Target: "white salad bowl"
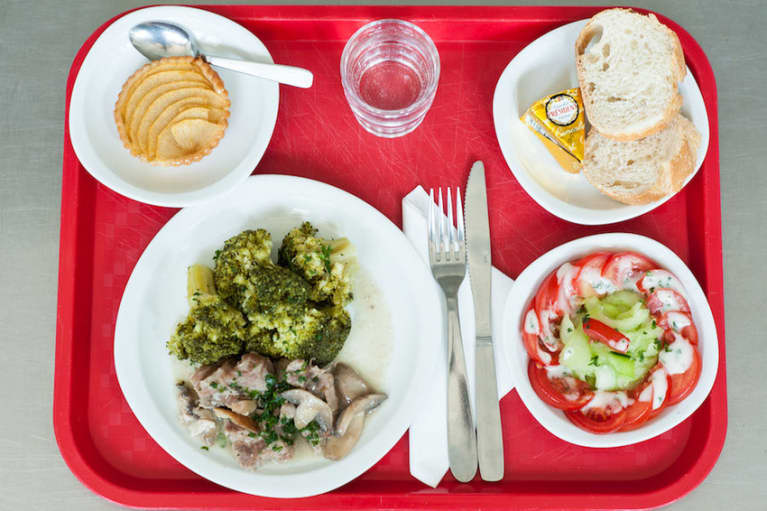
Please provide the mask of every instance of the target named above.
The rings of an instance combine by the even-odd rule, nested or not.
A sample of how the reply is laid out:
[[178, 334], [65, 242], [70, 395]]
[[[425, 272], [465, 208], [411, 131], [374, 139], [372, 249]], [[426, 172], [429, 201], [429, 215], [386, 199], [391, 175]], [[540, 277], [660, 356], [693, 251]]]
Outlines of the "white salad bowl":
[[[689, 417], [703, 402], [711, 390], [718, 368], [718, 342], [714, 321], [706, 296], [690, 270], [674, 252], [655, 240], [639, 235], [624, 233], [609, 233], [580, 238], [557, 247], [538, 258], [523, 271], [516, 280], [507, 300], [504, 315], [503, 341], [507, 344], [505, 351], [518, 394], [525, 405], [538, 422], [551, 433], [563, 440], [580, 446], [604, 448], [630, 445], [655, 437], [669, 430]], [[563, 412], [545, 403], [537, 396], [530, 383], [527, 370], [529, 358], [521, 337], [520, 330], [525, 312], [544, 279], [554, 270], [564, 263], [600, 250], [612, 251], [631, 250], [646, 256], [674, 274], [685, 288], [693, 319], [698, 331], [698, 349], [701, 356], [702, 365], [700, 378], [692, 393], [680, 402], [664, 409], [659, 415], [632, 431], [597, 434], [586, 431], [571, 423]]]

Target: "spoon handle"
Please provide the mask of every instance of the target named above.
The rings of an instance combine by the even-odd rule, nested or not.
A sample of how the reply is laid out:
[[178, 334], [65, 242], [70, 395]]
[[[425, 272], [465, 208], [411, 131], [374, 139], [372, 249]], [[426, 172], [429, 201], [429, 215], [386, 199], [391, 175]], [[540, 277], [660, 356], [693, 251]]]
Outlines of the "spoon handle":
[[211, 56], [206, 56], [207, 62], [214, 66], [239, 72], [271, 80], [280, 83], [303, 88], [310, 88], [313, 82], [313, 75], [309, 70], [297, 67], [283, 65], [262, 63]]

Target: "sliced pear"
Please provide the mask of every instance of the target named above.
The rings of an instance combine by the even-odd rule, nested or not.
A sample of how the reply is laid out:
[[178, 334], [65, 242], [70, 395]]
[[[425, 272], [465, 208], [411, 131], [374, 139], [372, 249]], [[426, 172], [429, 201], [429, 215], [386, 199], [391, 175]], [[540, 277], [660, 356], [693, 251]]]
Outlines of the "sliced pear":
[[176, 70], [162, 71], [145, 76], [143, 80], [136, 86], [122, 107], [122, 111], [123, 117], [128, 110], [133, 111], [141, 99], [151, 90], [156, 87], [167, 83], [182, 82], [199, 82], [202, 87], [212, 88], [209, 82], [196, 70], [190, 66], [187, 70]]
[[204, 99], [197, 97], [191, 97], [180, 100], [168, 106], [149, 128], [146, 139], [143, 146], [144, 152], [150, 161], [154, 156], [157, 146], [157, 138], [162, 130], [169, 125], [187, 119], [198, 119], [209, 120], [209, 107], [205, 105]]
[[[201, 119], [186, 119], [168, 126], [158, 135], [156, 154], [153, 163], [161, 164], [174, 163], [187, 163], [198, 159], [215, 147], [224, 133], [226, 126]], [[186, 161], [178, 161], [182, 159]]]
[[[210, 90], [200, 86], [200, 82], [190, 81], [161, 84], [154, 88], [143, 96], [134, 109], [126, 111], [125, 119], [128, 133], [132, 142], [135, 143], [139, 125], [142, 119], [149, 109], [153, 105], [161, 111], [166, 106], [177, 99], [183, 97], [166, 96], [161, 103], [155, 104], [156, 100], [167, 94], [176, 92], [182, 90], [193, 88], [197, 90]], [[187, 90], [184, 94], [188, 94]]]

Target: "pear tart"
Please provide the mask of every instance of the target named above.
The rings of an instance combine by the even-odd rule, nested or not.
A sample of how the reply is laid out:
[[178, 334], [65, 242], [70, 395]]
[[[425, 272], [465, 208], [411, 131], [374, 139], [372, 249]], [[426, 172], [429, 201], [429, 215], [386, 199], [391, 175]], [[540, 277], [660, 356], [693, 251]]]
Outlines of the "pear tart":
[[115, 106], [114, 115], [120, 138], [127, 149], [133, 154], [155, 165], [185, 165], [201, 159], [215, 147], [223, 136], [228, 123], [230, 100], [220, 76], [202, 59], [190, 57], [170, 57], [148, 63], [132, 75], [124, 84]]

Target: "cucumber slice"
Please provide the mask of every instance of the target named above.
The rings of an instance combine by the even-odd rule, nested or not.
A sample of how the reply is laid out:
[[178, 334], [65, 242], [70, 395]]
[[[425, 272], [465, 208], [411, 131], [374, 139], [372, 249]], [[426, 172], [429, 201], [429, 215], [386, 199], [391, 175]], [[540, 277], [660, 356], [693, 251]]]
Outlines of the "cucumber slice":
[[631, 306], [616, 314], [614, 312], [621, 307], [614, 305], [608, 306], [595, 297], [591, 297], [584, 300], [584, 305], [589, 316], [623, 332], [633, 330], [648, 320], [650, 316], [649, 309], [641, 302], [636, 302]]
[[607, 354], [608, 364], [620, 375], [633, 379], [635, 374], [635, 362], [628, 356], [613, 352]]
[[620, 290], [603, 298], [604, 303], [621, 307], [625, 310], [630, 308], [641, 301], [641, 295], [633, 291], [627, 290]]
[[589, 341], [587, 337], [580, 326], [576, 328], [569, 317], [565, 316], [560, 326], [560, 334], [563, 344], [563, 349], [560, 358], [560, 363], [572, 370], [576, 375], [585, 376], [589, 371], [589, 365], [592, 355], [589, 345]]

